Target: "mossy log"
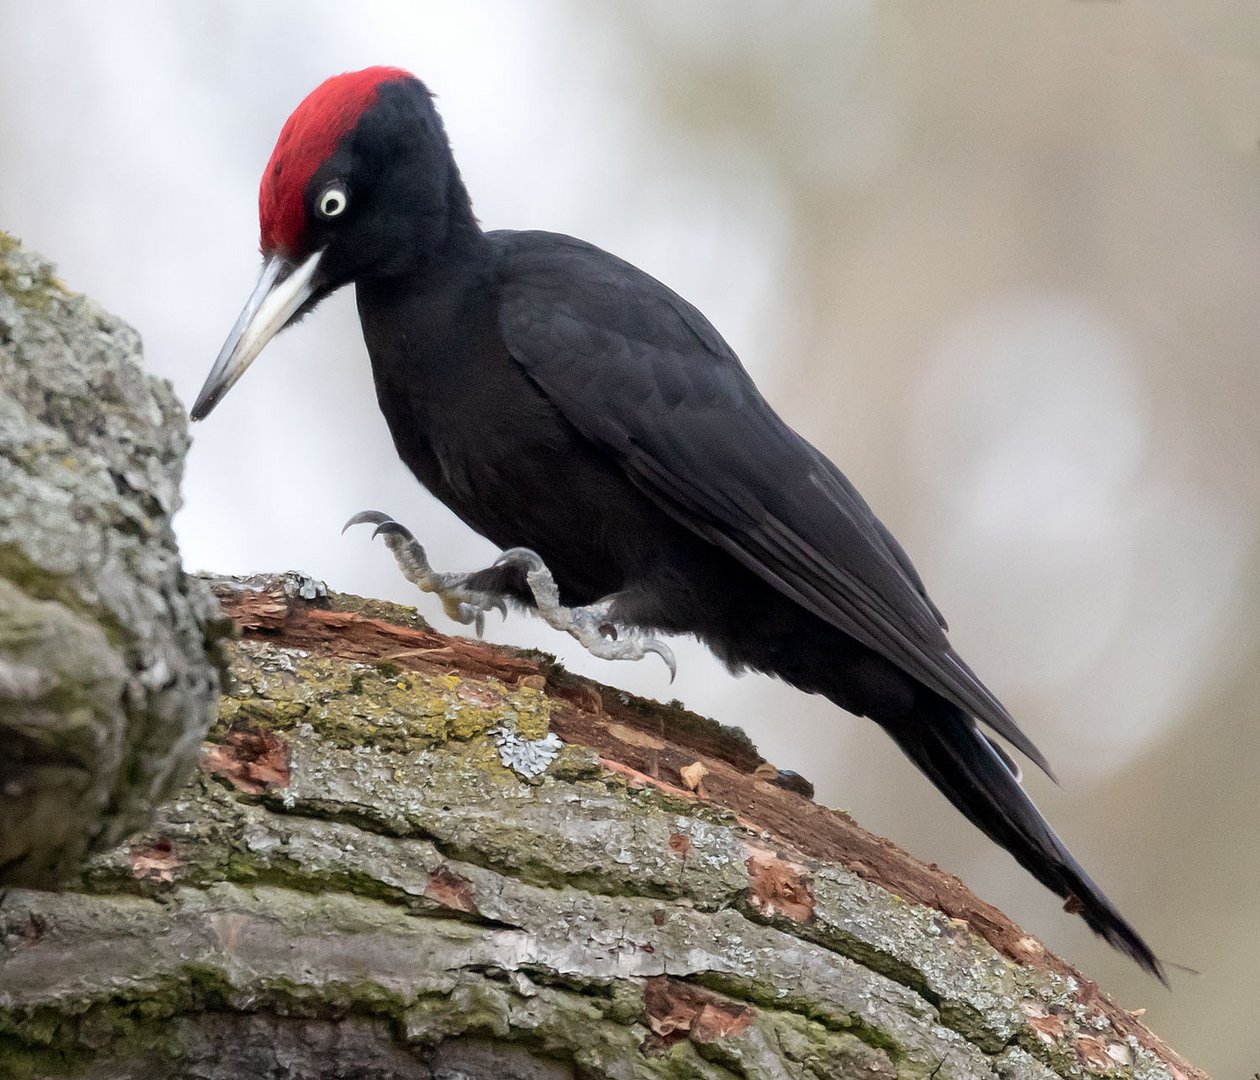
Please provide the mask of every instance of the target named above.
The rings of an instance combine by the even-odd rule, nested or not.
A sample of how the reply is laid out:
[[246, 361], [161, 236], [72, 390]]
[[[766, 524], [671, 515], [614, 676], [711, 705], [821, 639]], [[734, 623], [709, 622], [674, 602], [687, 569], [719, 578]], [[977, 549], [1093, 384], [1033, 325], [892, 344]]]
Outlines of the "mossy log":
[[[242, 636], [230, 645], [232, 682], [195, 774], [142, 837], [95, 860], [69, 892], [10, 891], [0, 906], [0, 1077], [712, 1078], [989, 1077], [1017, 1080], [1102, 1075], [1189, 1080], [1200, 1075], [1088, 982], [951, 878], [811, 801], [798, 778], [780, 776], [738, 731], [571, 676], [548, 659], [434, 633], [413, 610], [332, 594], [294, 576], [214, 583]], [[508, 735], [536, 740], [550, 730], [564, 744], [548, 769], [529, 779], [504, 766], [497, 745]]]

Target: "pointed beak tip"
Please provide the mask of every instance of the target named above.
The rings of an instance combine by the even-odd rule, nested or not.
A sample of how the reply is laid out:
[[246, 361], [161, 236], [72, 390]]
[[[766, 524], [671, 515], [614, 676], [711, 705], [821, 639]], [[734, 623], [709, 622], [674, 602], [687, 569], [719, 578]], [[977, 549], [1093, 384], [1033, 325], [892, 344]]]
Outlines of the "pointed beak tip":
[[198, 422], [207, 418], [223, 397], [224, 391], [221, 385], [211, 385], [209, 379], [198, 394], [188, 412], [189, 421]]
[[201, 389], [194, 400], [188, 414], [191, 421], [196, 422], [206, 419], [219, 403], [224, 395], [224, 388], [220, 385], [212, 385], [209, 381]]
[[317, 252], [297, 266], [278, 254], [267, 257], [254, 290], [224, 345], [189, 413], [191, 421], [196, 422], [206, 418], [262, 349], [289, 321], [315, 291], [314, 277], [322, 252]]

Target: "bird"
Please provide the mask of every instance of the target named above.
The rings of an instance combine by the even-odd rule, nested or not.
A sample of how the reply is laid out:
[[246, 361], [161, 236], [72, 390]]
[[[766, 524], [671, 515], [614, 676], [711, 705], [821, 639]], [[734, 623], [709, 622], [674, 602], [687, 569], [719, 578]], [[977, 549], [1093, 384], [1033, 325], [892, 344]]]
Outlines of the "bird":
[[482, 230], [428, 86], [402, 68], [378, 66], [334, 76], [319, 84], [286, 120], [262, 176], [258, 202], [263, 268], [190, 413], [204, 420], [271, 339], [341, 287], [353, 284], [379, 405], [400, 458], [426, 489], [504, 553], [490, 566], [468, 573], [434, 572], [412, 532], [382, 511], [363, 511], [347, 524], [374, 523], [410, 581], [440, 596], [449, 615], [479, 628], [489, 609], [527, 608], [608, 660], [662, 656], [673, 672], [673, 654], [659, 636], [693, 636], [731, 669], [762, 672], [876, 722], [952, 804], [1113, 946], [1166, 983], [1161, 961], [1071, 854], [1022, 788], [1020, 771], [1001, 739], [1054, 778], [1046, 759], [947, 640], [947, 626], [905, 551], [842, 472], [773, 410], [720, 334], [697, 308], [649, 274], [588, 242], [547, 231]]

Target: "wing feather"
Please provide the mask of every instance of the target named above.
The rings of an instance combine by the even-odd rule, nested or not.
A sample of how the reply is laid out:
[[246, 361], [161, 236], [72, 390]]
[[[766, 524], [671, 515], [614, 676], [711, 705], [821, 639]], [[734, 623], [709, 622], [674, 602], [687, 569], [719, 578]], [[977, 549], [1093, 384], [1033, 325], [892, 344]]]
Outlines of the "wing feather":
[[498, 277], [501, 331], [510, 353], [573, 426], [613, 455], [631, 480], [676, 520], [724, 550], [808, 610], [894, 662], [921, 682], [985, 723], [1049, 773], [1046, 761], [996, 698], [954, 652], [945, 635], [945, 624], [908, 557], [841, 471], [776, 416], [726, 343], [695, 308], [644, 272], [584, 242], [550, 233], [491, 233], [501, 247]]

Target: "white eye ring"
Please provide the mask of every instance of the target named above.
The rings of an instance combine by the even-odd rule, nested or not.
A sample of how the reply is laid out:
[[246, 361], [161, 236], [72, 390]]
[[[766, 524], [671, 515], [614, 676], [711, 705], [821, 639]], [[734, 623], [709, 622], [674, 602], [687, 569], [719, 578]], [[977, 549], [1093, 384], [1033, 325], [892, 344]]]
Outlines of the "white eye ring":
[[325, 218], [333, 218], [343, 213], [348, 205], [348, 195], [345, 188], [339, 184], [332, 184], [325, 188], [319, 197], [317, 204], [318, 213]]

